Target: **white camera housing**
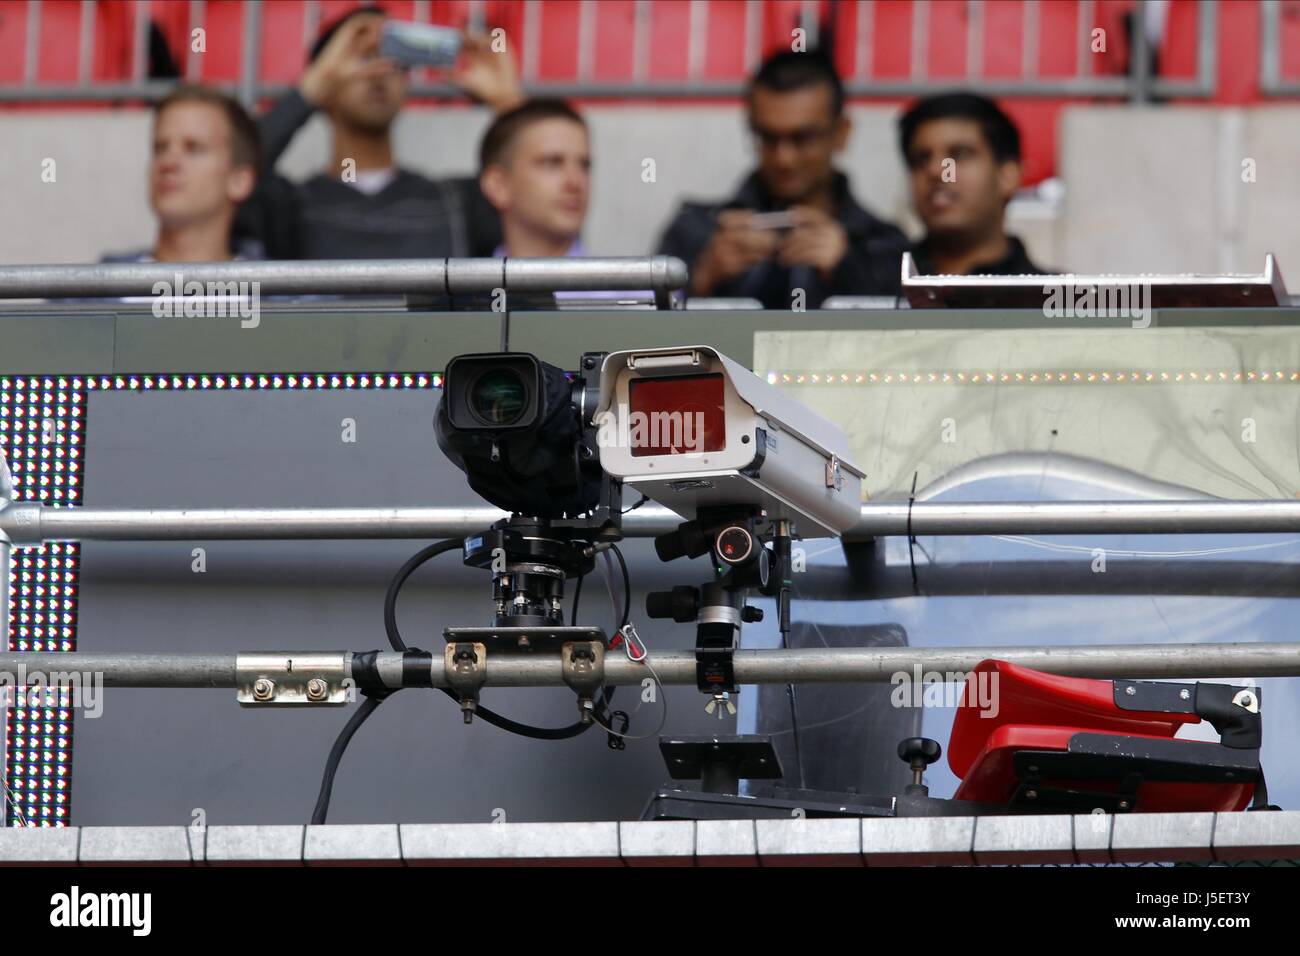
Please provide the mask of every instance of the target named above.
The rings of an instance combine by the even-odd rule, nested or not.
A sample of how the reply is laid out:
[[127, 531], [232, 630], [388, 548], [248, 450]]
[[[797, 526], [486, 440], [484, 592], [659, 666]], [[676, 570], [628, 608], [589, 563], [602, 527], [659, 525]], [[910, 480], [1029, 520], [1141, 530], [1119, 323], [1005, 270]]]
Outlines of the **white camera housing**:
[[[602, 470], [689, 520], [699, 508], [748, 505], [764, 510], [769, 521], [790, 520], [802, 538], [838, 536], [859, 522], [863, 471], [847, 460], [848, 444], [842, 429], [789, 398], [738, 363], [705, 345], [612, 352], [602, 366], [600, 397], [592, 422], [597, 425]], [[674, 380], [684, 386], [699, 385], [708, 375], [710, 396], [718, 394], [716, 377], [720, 376], [725, 441], [719, 433], [716, 410], [707, 443], [698, 430], [682, 448], [662, 454], [647, 453], [644, 447], [665, 448], [664, 440], [637, 443], [637, 428], [644, 430], [649, 416], [675, 414], [658, 409], [647, 412], [631, 396], [639, 381], [656, 379], [669, 388]]]

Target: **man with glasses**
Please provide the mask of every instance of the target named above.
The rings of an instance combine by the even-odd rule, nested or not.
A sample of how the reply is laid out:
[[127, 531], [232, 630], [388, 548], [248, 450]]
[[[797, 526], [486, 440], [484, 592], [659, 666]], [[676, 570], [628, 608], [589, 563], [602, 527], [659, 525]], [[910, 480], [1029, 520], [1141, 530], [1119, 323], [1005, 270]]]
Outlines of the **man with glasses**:
[[770, 309], [814, 308], [831, 295], [891, 294], [897, 291], [900, 256], [908, 241], [897, 227], [876, 218], [853, 199], [846, 177], [834, 168], [834, 158], [846, 144], [851, 124], [843, 111], [843, 86], [830, 60], [820, 53], [780, 52], [766, 61], [752, 79], [747, 98], [749, 121], [760, 163], [729, 202], [714, 205], [685, 203], [661, 240], [660, 253], [681, 257], [691, 267], [690, 296], [755, 297]]

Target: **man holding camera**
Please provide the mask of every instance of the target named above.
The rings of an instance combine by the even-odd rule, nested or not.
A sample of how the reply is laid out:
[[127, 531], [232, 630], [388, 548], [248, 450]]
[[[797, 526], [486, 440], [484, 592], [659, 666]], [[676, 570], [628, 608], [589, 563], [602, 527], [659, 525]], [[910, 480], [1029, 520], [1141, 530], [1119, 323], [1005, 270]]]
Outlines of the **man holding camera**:
[[799, 290], [807, 307], [816, 307], [828, 296], [840, 294], [883, 294], [897, 290], [899, 259], [907, 241], [899, 229], [874, 217], [853, 198], [846, 177], [834, 167], [834, 158], [846, 145], [851, 123], [845, 114], [843, 85], [828, 57], [818, 53], [781, 52], [765, 62], [750, 83], [747, 118], [758, 149], [759, 166], [730, 201], [718, 205], [685, 203], [661, 240], [660, 253], [684, 258], [691, 270], [690, 296], [752, 297], [772, 309], [799, 307]]
[[[396, 165], [391, 131], [410, 85], [406, 68], [378, 54], [386, 16], [380, 8], [362, 7], [347, 14], [324, 31], [311, 52], [310, 61], [297, 87], [278, 100], [261, 122], [266, 168], [272, 168], [303, 124], [317, 108], [329, 117], [332, 134], [332, 158], [327, 170], [295, 186], [278, 177], [269, 177], [248, 215], [261, 220], [256, 226], [265, 235], [269, 253], [275, 258], [432, 258], [488, 254], [500, 239], [494, 212], [479, 193], [475, 178], [436, 181]], [[500, 111], [522, 100], [510, 54], [493, 52], [484, 38], [466, 35], [455, 81], [475, 98]]]

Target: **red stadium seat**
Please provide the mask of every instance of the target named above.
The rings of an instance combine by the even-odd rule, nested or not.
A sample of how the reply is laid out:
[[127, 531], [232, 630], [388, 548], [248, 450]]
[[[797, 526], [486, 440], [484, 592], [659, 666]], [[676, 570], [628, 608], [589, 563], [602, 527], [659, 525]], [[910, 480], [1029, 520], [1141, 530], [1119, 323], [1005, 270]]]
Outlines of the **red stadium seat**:
[[[979, 680], [992, 687], [994, 704], [986, 717], [974, 693], [965, 694], [954, 723], [948, 752], [950, 769], [962, 780], [955, 799], [1053, 812], [1084, 812], [1097, 807], [1113, 812], [1232, 811], [1245, 809], [1254, 796], [1260, 772], [1258, 691], [1229, 685], [1097, 680], [1056, 676], [1001, 661], [984, 660], [967, 679], [969, 689]], [[1221, 731], [1219, 743], [1174, 739], [1180, 726], [1200, 722], [1203, 715]]]

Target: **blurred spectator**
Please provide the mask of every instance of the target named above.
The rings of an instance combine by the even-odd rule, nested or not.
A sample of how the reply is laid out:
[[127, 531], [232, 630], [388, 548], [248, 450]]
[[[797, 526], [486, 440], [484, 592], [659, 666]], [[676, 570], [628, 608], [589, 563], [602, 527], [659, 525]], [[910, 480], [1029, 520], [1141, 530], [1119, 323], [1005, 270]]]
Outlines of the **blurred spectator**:
[[[504, 241], [491, 253], [496, 258], [578, 257], [587, 255], [580, 238], [589, 202], [591, 161], [588, 131], [584, 118], [562, 99], [532, 99], [498, 116], [486, 132], [480, 146], [480, 183], [483, 194], [499, 214]], [[653, 302], [653, 291], [586, 290], [555, 292], [554, 301], [562, 305], [625, 302]]]
[[853, 199], [846, 176], [834, 167], [834, 159], [847, 142], [851, 122], [843, 112], [843, 86], [829, 59], [819, 53], [782, 52], [767, 60], [752, 79], [747, 97], [749, 125], [756, 142], [759, 164], [731, 200], [716, 205], [685, 203], [661, 240], [659, 252], [684, 258], [691, 270], [690, 296], [756, 297], [768, 308], [791, 308], [796, 288], [804, 290], [806, 306], [814, 307], [830, 295], [886, 293], [898, 289], [898, 264], [907, 239], [895, 226], [879, 220]]
[[[264, 176], [265, 185], [247, 213], [246, 224], [266, 237], [269, 253], [278, 258], [426, 258], [488, 254], [501, 239], [495, 214], [479, 192], [475, 177], [438, 181], [399, 167], [394, 158], [391, 131], [410, 85], [406, 69], [377, 55], [385, 14], [376, 7], [354, 9], [325, 30], [313, 48], [309, 64], [296, 88], [279, 99], [262, 121], [265, 170], [269, 171], [314, 110], [320, 109], [329, 117], [332, 134], [332, 156], [327, 170], [293, 187], [279, 176]], [[466, 35], [455, 81], [474, 97], [500, 111], [522, 100], [510, 55], [492, 52], [485, 38]]]
[[232, 225], [239, 205], [254, 192], [260, 142], [256, 124], [236, 100], [218, 91], [200, 86], [178, 86], [156, 106], [149, 177], [150, 205], [158, 220], [158, 236], [152, 249], [104, 257], [106, 262], [197, 262], [260, 257], [262, 250], [249, 242], [237, 248], [232, 244]]
[[1029, 258], [1020, 240], [1003, 231], [1006, 206], [1019, 187], [1021, 174], [1020, 135], [1013, 121], [991, 100], [978, 94], [955, 92], [919, 100], [899, 119], [900, 144], [909, 174], [914, 207], [927, 232], [913, 250], [919, 274], [933, 275], [993, 274], [998, 275], [1044, 274]]
[[484, 195], [500, 215], [503, 241], [493, 254], [500, 257], [584, 256], [579, 238], [587, 212], [591, 163], [587, 127], [581, 116], [562, 100], [534, 99], [499, 115], [485, 133], [480, 149], [480, 185]]

